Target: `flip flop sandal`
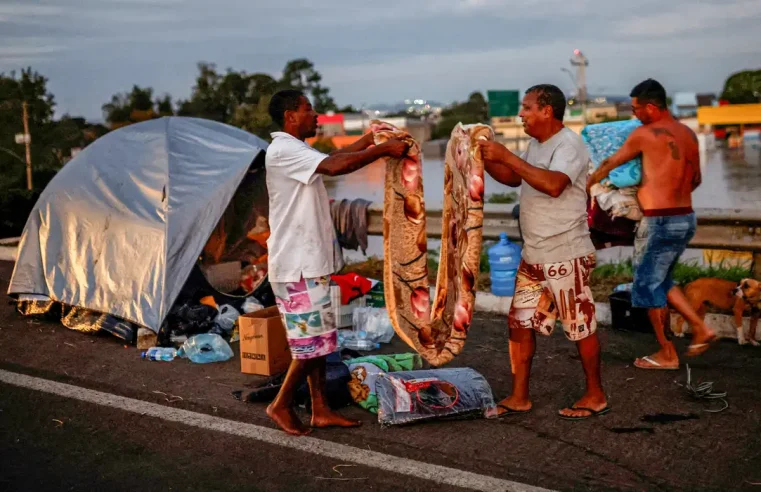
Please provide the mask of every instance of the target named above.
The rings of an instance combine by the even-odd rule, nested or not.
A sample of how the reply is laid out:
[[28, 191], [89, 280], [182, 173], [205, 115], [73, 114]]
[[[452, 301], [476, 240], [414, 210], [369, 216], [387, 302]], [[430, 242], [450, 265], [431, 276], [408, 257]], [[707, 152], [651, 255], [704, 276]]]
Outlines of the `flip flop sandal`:
[[[634, 366], [641, 369], [650, 370], [679, 370], [679, 365], [675, 366], [664, 366], [658, 362], [648, 356], [640, 358], [634, 362]], [[644, 361], [649, 365], [644, 365], [638, 364], [638, 361]]]
[[496, 415], [495, 418], [500, 418], [508, 416], [530, 413], [531, 409], [527, 410], [518, 410], [512, 409], [504, 405], [498, 404], [496, 407], [505, 411]]
[[607, 414], [611, 410], [610, 406], [606, 406], [606, 407], [598, 411], [589, 408], [583, 407], [567, 407], [573, 410], [580, 410], [590, 412], [589, 415], [579, 416], [566, 416], [559, 413], [557, 414], [561, 419], [571, 421], [578, 421], [585, 420]]
[[685, 354], [686, 356], [691, 357], [702, 355], [717, 339], [715, 335], [710, 338], [703, 343], [697, 344], [692, 344], [688, 346], [688, 350]]

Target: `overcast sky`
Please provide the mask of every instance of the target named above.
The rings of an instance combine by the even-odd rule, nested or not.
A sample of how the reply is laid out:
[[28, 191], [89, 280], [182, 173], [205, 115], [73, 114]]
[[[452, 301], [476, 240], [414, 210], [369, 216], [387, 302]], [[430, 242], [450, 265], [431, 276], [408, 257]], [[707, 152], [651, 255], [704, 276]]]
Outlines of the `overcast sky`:
[[47, 77], [58, 104], [57, 111], [101, 119], [101, 107], [114, 93], [128, 90], [134, 84], [153, 87], [158, 95], [169, 92], [175, 98], [188, 96], [196, 75], [198, 61], [214, 62], [222, 70], [228, 68], [277, 75], [288, 60], [301, 57], [312, 59], [339, 105], [394, 102], [407, 98], [426, 98], [446, 103], [465, 98], [472, 90], [523, 89], [535, 83], [553, 82], [569, 93], [573, 86], [561, 67], [567, 67], [573, 48], [579, 48], [589, 57], [588, 84], [590, 93], [624, 95], [639, 81], [650, 76], [659, 79], [669, 91], [719, 91], [728, 73], [747, 68], [761, 68], [761, 0], [631, 0], [390, 0], [370, 2], [359, 0], [0, 0], [0, 71], [6, 72], [30, 65]]

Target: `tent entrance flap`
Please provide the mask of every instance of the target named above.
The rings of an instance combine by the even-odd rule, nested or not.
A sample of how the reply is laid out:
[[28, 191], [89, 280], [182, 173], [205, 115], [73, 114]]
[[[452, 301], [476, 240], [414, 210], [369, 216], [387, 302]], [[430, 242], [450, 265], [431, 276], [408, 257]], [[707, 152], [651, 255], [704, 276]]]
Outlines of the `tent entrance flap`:
[[228, 206], [208, 239], [200, 258], [200, 267], [210, 284], [220, 292], [242, 296], [250, 295], [262, 284], [267, 282], [267, 241], [270, 232], [268, 220], [269, 204], [263, 151], [255, 159], [242, 180]]

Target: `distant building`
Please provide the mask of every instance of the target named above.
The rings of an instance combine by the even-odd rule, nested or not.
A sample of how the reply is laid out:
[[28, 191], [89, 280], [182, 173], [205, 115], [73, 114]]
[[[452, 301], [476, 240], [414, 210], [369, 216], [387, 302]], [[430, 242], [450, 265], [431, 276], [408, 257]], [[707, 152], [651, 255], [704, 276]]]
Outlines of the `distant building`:
[[402, 116], [383, 117], [379, 115], [362, 113], [356, 114], [345, 113], [337, 114], [329, 113], [318, 116], [318, 136], [306, 140], [310, 145], [320, 139], [332, 139], [335, 146], [341, 148], [354, 142], [369, 130], [369, 126], [372, 120], [377, 119], [383, 121], [409, 133], [417, 141], [422, 143], [431, 139], [434, 123], [428, 120], [414, 117]]
[[711, 93], [703, 93], [701, 94], [697, 94], [696, 98], [698, 107], [718, 106], [718, 100], [715, 94]]
[[324, 137], [330, 137], [345, 134], [344, 123], [344, 114], [336, 114], [329, 112], [330, 113], [318, 115], [318, 133]]
[[674, 116], [678, 118], [684, 118], [693, 117], [697, 115], [698, 102], [696, 93], [692, 92], [678, 92], [673, 94], [672, 99], [671, 111]]

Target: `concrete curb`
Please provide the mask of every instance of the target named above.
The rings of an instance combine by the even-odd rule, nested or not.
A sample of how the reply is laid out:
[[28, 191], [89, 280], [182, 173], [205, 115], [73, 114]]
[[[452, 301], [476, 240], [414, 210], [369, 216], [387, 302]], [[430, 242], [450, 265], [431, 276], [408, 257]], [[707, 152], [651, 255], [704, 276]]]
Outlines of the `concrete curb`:
[[[488, 292], [478, 292], [476, 296], [476, 301], [475, 310], [479, 312], [497, 313], [507, 315], [512, 301], [512, 297], [500, 297]], [[706, 314], [705, 323], [712, 328], [718, 337], [723, 338], [737, 340], [737, 333], [733, 315], [715, 314]], [[608, 326], [612, 326], [612, 313], [609, 303], [595, 303], [598, 324]], [[672, 330], [678, 328], [677, 324], [680, 318], [677, 314], [672, 314], [671, 324]], [[743, 317], [744, 332], [747, 333], [749, 329], [750, 317]], [[684, 333], [675, 336], [682, 336], [686, 333], [690, 333], [689, 327], [685, 322], [685, 328]], [[761, 329], [757, 329], [756, 340], [761, 341]]]

